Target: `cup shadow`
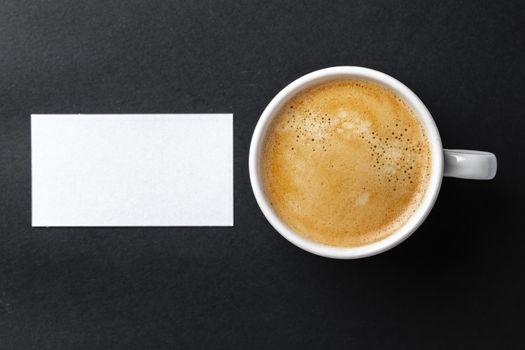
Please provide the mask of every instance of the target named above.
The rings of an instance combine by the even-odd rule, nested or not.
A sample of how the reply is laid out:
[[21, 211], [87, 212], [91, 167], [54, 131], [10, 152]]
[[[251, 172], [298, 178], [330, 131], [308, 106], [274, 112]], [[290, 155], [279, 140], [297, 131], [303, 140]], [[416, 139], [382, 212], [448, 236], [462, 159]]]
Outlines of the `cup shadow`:
[[396, 280], [395, 286], [408, 286], [416, 284], [422, 286], [434, 286], [460, 279], [476, 268], [489, 265], [493, 256], [501, 256], [513, 243], [513, 234], [509, 234], [517, 230], [522, 210], [518, 205], [519, 193], [502, 179], [490, 183], [483, 181], [473, 181], [454, 179], [445, 179], [435, 206], [427, 219], [414, 234], [398, 246], [377, 256], [356, 260], [328, 263], [335, 277], [348, 279], [348, 268], [355, 274], [361, 275], [366, 280], [371, 275], [378, 279]]
[[420, 262], [428, 262], [439, 261], [435, 264], [429, 264], [438, 272], [456, 268], [466, 262], [483, 258], [487, 249], [493, 248], [495, 234], [503, 228], [502, 223], [512, 223], [516, 218], [517, 207], [511, 205], [513, 194], [517, 195], [513, 189], [506, 187], [503, 181], [491, 184], [483, 181], [469, 181], [453, 179], [445, 179], [439, 196], [435, 206], [428, 218], [418, 230], [405, 242], [388, 254], [378, 259], [399, 266], [409, 265], [413, 266], [414, 260]]

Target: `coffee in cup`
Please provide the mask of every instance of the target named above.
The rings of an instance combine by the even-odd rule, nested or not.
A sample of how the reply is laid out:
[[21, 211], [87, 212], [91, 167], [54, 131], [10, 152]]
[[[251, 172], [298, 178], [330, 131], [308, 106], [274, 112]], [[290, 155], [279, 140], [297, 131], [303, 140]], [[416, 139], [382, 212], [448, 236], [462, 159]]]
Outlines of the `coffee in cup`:
[[287, 85], [271, 100], [259, 118], [251, 140], [249, 158], [250, 179], [255, 198], [262, 212], [272, 226], [287, 240], [301, 249], [320, 256], [341, 259], [355, 259], [380, 254], [398, 245], [416, 231], [430, 213], [439, 194], [443, 177], [479, 180], [488, 180], [495, 177], [497, 170], [497, 157], [491, 152], [443, 148], [438, 129], [429, 111], [421, 100], [405, 85], [391, 76], [369, 68], [349, 66], [322, 69], [305, 75]]
[[382, 240], [403, 226], [421, 203], [430, 180], [432, 164], [430, 146], [425, 130], [418, 117], [404, 100], [388, 87], [363, 79], [339, 79], [320, 83], [299, 92], [285, 103], [270, 124], [263, 144], [261, 162], [263, 188], [274, 211], [289, 227], [309, 240], [329, 246], [346, 247], [362, 246]]

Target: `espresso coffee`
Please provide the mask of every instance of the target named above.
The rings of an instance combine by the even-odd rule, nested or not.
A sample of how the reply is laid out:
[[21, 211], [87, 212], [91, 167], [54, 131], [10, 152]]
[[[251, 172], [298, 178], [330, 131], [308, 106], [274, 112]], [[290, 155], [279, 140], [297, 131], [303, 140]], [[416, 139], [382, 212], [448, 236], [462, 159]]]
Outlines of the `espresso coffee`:
[[364, 245], [383, 239], [401, 227], [419, 206], [430, 180], [431, 166], [430, 146], [423, 127], [411, 108], [391, 90], [381, 85], [366, 80], [334, 80], [306, 89], [287, 102], [272, 122], [266, 136], [262, 157], [262, 174], [265, 192], [274, 210], [281, 219], [296, 232], [313, 241], [332, 246], [347, 247]]

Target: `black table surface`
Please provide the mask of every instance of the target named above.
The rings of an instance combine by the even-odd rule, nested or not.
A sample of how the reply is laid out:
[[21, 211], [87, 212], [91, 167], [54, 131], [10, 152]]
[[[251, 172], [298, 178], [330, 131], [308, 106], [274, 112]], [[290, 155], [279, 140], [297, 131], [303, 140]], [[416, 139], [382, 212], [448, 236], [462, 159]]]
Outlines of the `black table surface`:
[[[3, 0], [0, 9], [0, 349], [278, 349], [301, 348], [389, 349], [516, 348], [525, 347], [525, 215], [524, 166], [525, 5], [523, 1], [201, 1]], [[435, 208], [420, 229], [403, 244], [379, 256], [359, 260], [341, 261], [317, 257], [294, 247], [273, 230], [259, 210], [250, 188], [247, 163], [249, 144], [255, 124], [267, 103], [287, 83], [310, 71], [337, 65], [358, 65], [377, 69], [400, 79], [415, 91], [433, 114], [446, 147], [487, 150], [498, 154], [499, 172], [494, 182], [445, 179]], [[199, 113], [234, 112], [235, 227], [213, 228], [31, 228], [31, 200], [30, 113]]]

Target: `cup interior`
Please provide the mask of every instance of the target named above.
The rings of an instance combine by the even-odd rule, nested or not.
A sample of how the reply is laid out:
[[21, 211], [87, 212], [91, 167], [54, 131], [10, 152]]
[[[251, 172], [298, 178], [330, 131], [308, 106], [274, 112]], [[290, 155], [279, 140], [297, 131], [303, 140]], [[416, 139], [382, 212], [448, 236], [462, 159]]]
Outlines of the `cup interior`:
[[[331, 258], [346, 259], [359, 258], [378, 254], [395, 246], [410, 236], [426, 218], [433, 206], [439, 191], [443, 175], [443, 150], [439, 133], [431, 114], [420, 99], [406, 86], [394, 78], [378, 71], [361, 67], [345, 66], [328, 68], [310, 73], [292, 82], [277, 94], [268, 105], [260, 117], [252, 138], [249, 157], [249, 167], [251, 184], [256, 199], [263, 213], [273, 227], [285, 238], [293, 244], [304, 250], [317, 255]], [[432, 168], [429, 183], [427, 189], [419, 207], [403, 226], [395, 232], [381, 240], [367, 245], [352, 247], [338, 247], [325, 245], [312, 241], [297, 233], [284, 222], [275, 212], [271, 206], [263, 188], [260, 162], [262, 150], [269, 127], [273, 119], [288, 100], [303, 90], [315, 85], [337, 79], [361, 79], [371, 81], [387, 87], [393, 91], [409, 105], [419, 119], [425, 130], [430, 146]]]

